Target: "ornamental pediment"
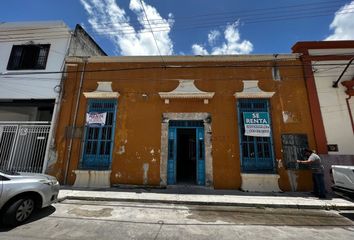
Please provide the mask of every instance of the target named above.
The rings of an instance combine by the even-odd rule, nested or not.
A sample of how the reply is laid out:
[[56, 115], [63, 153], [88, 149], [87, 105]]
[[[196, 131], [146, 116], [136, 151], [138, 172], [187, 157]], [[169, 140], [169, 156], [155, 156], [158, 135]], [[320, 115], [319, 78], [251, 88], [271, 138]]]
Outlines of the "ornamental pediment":
[[270, 98], [276, 93], [274, 92], [266, 92], [262, 90], [258, 87], [258, 80], [243, 80], [243, 89], [241, 92], [237, 92], [233, 95], [237, 98]]
[[160, 97], [165, 100], [165, 104], [169, 104], [170, 99], [203, 99], [205, 104], [208, 104], [209, 99], [213, 98], [213, 97], [215, 93], [213, 92], [205, 92], [200, 90], [195, 86], [194, 81], [196, 80], [179, 80], [179, 84], [175, 90], [168, 92], [159, 92]]
[[121, 95], [117, 92], [113, 92], [112, 87], [112, 82], [97, 82], [98, 85], [96, 90], [92, 92], [83, 92], [84, 96], [87, 98], [117, 98]]

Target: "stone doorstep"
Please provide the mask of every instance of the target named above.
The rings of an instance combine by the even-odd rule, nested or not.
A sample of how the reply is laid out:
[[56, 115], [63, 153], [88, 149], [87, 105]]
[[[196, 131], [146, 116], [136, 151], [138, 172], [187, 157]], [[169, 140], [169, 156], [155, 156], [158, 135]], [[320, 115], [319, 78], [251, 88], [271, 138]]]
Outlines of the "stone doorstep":
[[96, 170], [76, 170], [72, 171], [76, 174], [76, 178], [73, 187], [84, 188], [110, 188], [110, 180], [111, 170], [100, 171]]
[[281, 192], [278, 182], [279, 176], [278, 174], [257, 174], [241, 173], [241, 179], [242, 181], [241, 188], [243, 191], [254, 192]]

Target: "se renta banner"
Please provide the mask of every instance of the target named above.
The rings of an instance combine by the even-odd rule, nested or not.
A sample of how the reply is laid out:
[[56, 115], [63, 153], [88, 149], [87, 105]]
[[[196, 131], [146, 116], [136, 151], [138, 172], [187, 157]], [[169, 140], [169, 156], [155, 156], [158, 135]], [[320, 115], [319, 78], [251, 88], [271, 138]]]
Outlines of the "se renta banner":
[[86, 113], [86, 125], [90, 127], [100, 127], [104, 126], [106, 122], [106, 118], [107, 114], [106, 112], [102, 113], [96, 112], [90, 112]]
[[244, 120], [245, 134], [246, 136], [263, 137], [270, 137], [270, 127], [269, 116], [268, 112], [244, 112], [243, 115]]

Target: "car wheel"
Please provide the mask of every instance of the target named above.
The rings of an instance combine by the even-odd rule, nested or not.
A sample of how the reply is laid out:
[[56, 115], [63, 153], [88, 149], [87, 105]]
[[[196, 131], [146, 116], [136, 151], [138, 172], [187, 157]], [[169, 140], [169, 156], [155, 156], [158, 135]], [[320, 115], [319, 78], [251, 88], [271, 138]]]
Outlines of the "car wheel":
[[3, 223], [7, 225], [14, 226], [16, 226], [26, 221], [30, 216], [32, 214], [35, 207], [35, 203], [33, 199], [31, 198], [25, 198], [14, 201], [7, 209], [3, 217]]

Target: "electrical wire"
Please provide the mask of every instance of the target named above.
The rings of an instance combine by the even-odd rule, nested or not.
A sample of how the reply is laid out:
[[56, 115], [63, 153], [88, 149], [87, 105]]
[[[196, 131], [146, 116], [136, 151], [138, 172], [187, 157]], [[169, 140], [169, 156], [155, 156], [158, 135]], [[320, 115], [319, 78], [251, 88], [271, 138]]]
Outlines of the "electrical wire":
[[167, 65], [166, 64], [163, 58], [159, 47], [157, 43], [156, 36], [155, 38], [154, 32], [149, 21], [147, 14], [145, 10], [144, 4], [143, 4], [142, 0], [140, 0], [141, 6], [143, 10], [145, 16], [148, 24], [150, 28], [154, 41], [160, 57], [162, 61], [163, 65]]
[[[294, 9], [293, 11], [299, 12], [301, 10], [307, 11], [313, 9], [317, 10], [330, 7], [330, 11], [331, 9], [340, 7], [343, 3], [343, 1], [337, 1], [337, 3], [334, 1], [330, 1], [326, 2], [322, 2], [302, 4], [282, 6], [277, 6], [277, 8], [271, 7], [273, 8], [265, 8], [253, 9], [238, 11], [213, 13], [207, 14], [187, 16], [178, 18], [173, 20], [183, 21], [187, 21], [189, 25], [191, 19], [200, 18], [204, 23], [205, 19], [202, 18], [208, 17], [206, 19], [211, 19], [210, 17], [229, 15], [242, 14], [237, 17], [252, 16], [257, 16], [269, 14], [274, 14], [278, 12], [283, 14], [285, 12]], [[158, 19], [148, 19], [155, 24], [159, 24], [160, 21], [165, 25], [165, 20], [160, 18]], [[126, 23], [127, 24], [140, 24], [140, 21], [121, 21], [118, 23], [122, 24]], [[110, 22], [104, 21], [106, 22], [100, 22], [101, 24], [108, 25], [113, 24]], [[260, 13], [254, 13], [256, 12], [262, 12]], [[147, 20], [142, 20], [143, 22]]]
[[[14, 76], [5, 76], [0, 78], [0, 83], [1, 85], [1, 81], [24, 81], [28, 80], [41, 81], [47, 82], [48, 81], [52, 81], [56, 82], [60, 81], [60, 77], [54, 78], [45, 78]], [[235, 76], [223, 77], [204, 77], [201, 79], [196, 78], [191, 76], [191, 79], [207, 81], [222, 80], [228, 81], [231, 80], [242, 80], [247, 79], [251, 76], [247, 75], [241, 75], [235, 72]], [[154, 79], [149, 79], [152, 77], [137, 78], [131, 79], [133, 78], [123, 78], [118, 76], [113, 80], [120, 81], [130, 81], [128, 82], [136, 81], [140, 81], [144, 80], [155, 81], [159, 82], [160, 81], [178, 81], [178, 79], [169, 79], [162, 77], [158, 80]], [[281, 74], [281, 78], [282, 80], [291, 79], [303, 79], [304, 77], [302, 72], [298, 74]], [[330, 75], [326, 74], [321, 75], [316, 73], [315, 77], [332, 77], [334, 78], [338, 77], [338, 74], [334, 74]], [[86, 80], [95, 81], [93, 80], [99, 81], [103, 79], [100, 77], [90, 77]], [[350, 77], [353, 75], [349, 73], [342, 75], [346, 77]], [[271, 72], [269, 72], [269, 76], [271, 77]]]
[[[319, 7], [311, 11], [305, 12], [300, 14], [297, 12], [290, 14], [292, 15], [281, 13], [283, 15], [273, 16], [275, 15], [261, 17], [257, 17], [251, 16], [247, 18], [243, 19], [242, 16], [243, 15], [232, 18], [229, 17], [227, 20], [234, 22], [238, 19], [241, 19], [244, 24], [260, 23], [281, 21], [288, 20], [318, 17], [332, 15], [333, 13], [333, 9], [329, 9], [325, 11], [319, 11], [320, 7]], [[223, 25], [225, 25], [227, 22], [225, 18], [217, 21], [209, 21], [203, 20], [200, 24], [196, 21], [192, 22], [188, 22], [185, 27], [177, 25], [172, 29], [176, 30], [197, 29], [199, 28], [212, 27]], [[95, 28], [90, 28], [99, 33], [106, 33], [104, 34], [116, 33], [118, 32], [124, 34], [136, 34], [136, 31], [124, 31], [124, 26], [117, 30], [112, 30], [113, 26], [108, 28], [103, 26], [98, 30]], [[170, 27], [165, 28], [166, 24], [161, 27], [154, 27], [154, 32], [170, 31]], [[336, 13], [340, 15], [354, 13], [354, 11], [347, 11], [349, 10], [353, 10], [354, 8], [349, 8], [345, 11], [343, 11]], [[142, 29], [138, 33], [147, 32], [147, 29]], [[133, 26], [128, 26], [130, 30]], [[116, 24], [115, 22], [110, 24]]]
[[[266, 67], [271, 68], [273, 67], [272, 63], [264, 64], [267, 60], [259, 61], [264, 63], [262, 64], [244, 64], [246, 63], [241, 64], [213, 65], [177, 65], [155, 66], [137, 67], [123, 68], [101, 69], [93, 69], [85, 70], [85, 72], [110, 72], [129, 71], [144, 70], [169, 69], [188, 69], [219, 68], [262, 68]], [[36, 72], [27, 72], [5, 73], [0, 73], [0, 76], [6, 76], [27, 75], [33, 75], [31, 74], [40, 75], [50, 74], [65, 73], [72, 73], [83, 72], [81, 70], [73, 71], [58, 71]], [[277, 67], [280, 68], [289, 67], [289, 68], [309, 66], [314, 66], [311, 64], [279, 64], [279, 61]], [[346, 66], [348, 63], [323, 63], [321, 64], [316, 64], [316, 66]], [[254, 62], [256, 61], [251, 61]]]
[[[324, 16], [331, 15], [333, 14], [333, 8], [323, 9], [329, 6], [323, 6], [323, 2], [318, 3], [302, 4], [294, 5], [290, 5], [281, 7], [273, 8], [269, 8], [240, 11], [241, 15], [236, 16], [232, 17], [218, 19], [217, 23], [209, 20], [213, 18], [205, 19], [201, 19], [199, 24], [197, 19], [192, 22], [187, 20], [186, 27], [178, 23], [174, 29], [175, 30], [182, 29], [195, 29], [209, 27], [217, 27], [221, 25], [225, 25], [227, 21], [233, 21], [233, 22], [237, 19], [242, 19], [242, 22], [246, 24], [267, 22], [271, 22], [288, 20], [308, 17], [308, 18]], [[136, 34], [136, 31], [124, 31], [125, 26], [120, 26], [120, 29], [112, 31], [112, 27], [108, 27], [112, 24], [116, 24], [117, 23], [105, 22], [100, 22], [102, 25], [99, 30], [89, 26], [89, 28], [100, 34], [117, 34], [118, 32], [124, 34]], [[163, 27], [151, 27], [152, 23], [150, 22], [150, 29], [143, 29], [139, 31], [139, 33], [150, 32], [151, 29], [155, 32], [171, 31], [170, 25], [166, 28], [165, 20], [159, 19], [152, 19], [154, 25], [159, 25], [158, 21], [163, 21]], [[285, 14], [284, 16], [284, 12], [283, 8], [288, 9], [295, 8], [293, 15]], [[348, 8], [346, 12], [344, 11], [336, 13], [339, 14], [345, 14], [354, 13], [354, 11], [347, 11], [354, 9], [354, 8]], [[276, 11], [272, 12], [257, 14], [249, 14], [256, 11]], [[299, 16], [299, 7], [305, 8], [304, 11], [308, 11]], [[186, 17], [184, 18], [178, 18], [173, 20], [183, 22]], [[121, 24], [125, 23], [129, 23], [134, 25], [135, 22], [122, 21]], [[219, 15], [217, 14], [209, 14], [205, 15], [200, 15], [201, 16], [208, 16]], [[273, 15], [277, 13], [282, 14], [279, 16]], [[198, 15], [191, 17], [198, 18]], [[128, 28], [130, 29], [133, 27], [129, 25]], [[239, 13], [237, 12], [228, 12], [231, 13]], [[241, 18], [246, 17], [245, 20]], [[137, 24], [141, 22], [136, 21]], [[263, 15], [267, 15], [260, 18]], [[208, 21], [208, 24], [204, 24]], [[331, 3], [331, 1], [326, 3]], [[313, 13], [318, 13], [317, 15]], [[330, 11], [330, 13], [326, 12]], [[104, 24], [106, 28], [103, 26]], [[37, 28], [33, 28], [34, 30]], [[134, 26], [137, 27], [138, 25]]]

